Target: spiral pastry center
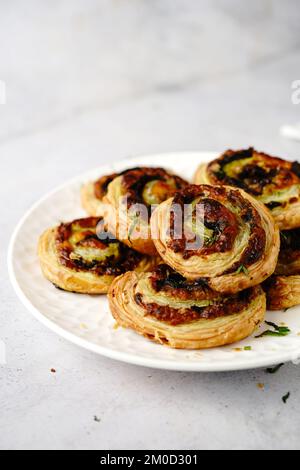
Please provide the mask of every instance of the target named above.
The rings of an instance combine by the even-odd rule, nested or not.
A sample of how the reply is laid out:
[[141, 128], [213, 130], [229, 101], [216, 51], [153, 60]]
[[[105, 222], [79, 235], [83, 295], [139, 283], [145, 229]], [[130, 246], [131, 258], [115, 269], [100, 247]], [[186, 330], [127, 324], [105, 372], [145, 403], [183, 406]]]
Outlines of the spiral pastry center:
[[300, 183], [300, 164], [297, 162], [290, 162], [261, 153], [257, 152], [252, 148], [235, 152], [231, 151], [227, 151], [222, 157], [208, 165], [208, 173], [213, 182], [225, 184], [243, 189], [267, 205], [269, 209], [273, 209], [289, 202], [293, 202], [293, 198], [297, 199], [299, 197]]
[[99, 275], [108, 274], [118, 275], [137, 266], [141, 259], [141, 255], [137, 253], [125, 246], [108, 234], [101, 236], [101, 227], [102, 219], [92, 218], [78, 220], [68, 224], [62, 224], [58, 227], [55, 243], [60, 262], [64, 266], [77, 271], [84, 271]]
[[222, 296], [213, 291], [202, 281], [190, 282], [171, 269], [166, 265], [160, 265], [150, 274], [141, 278], [136, 285], [134, 298], [136, 303], [145, 310], [146, 315], [158, 319], [167, 324], [174, 325], [187, 324], [202, 319], [213, 319], [227, 316], [239, 313], [248, 307], [256, 293], [250, 289], [234, 295], [228, 296]]
[[[192, 186], [190, 190], [175, 196], [170, 212], [170, 238], [167, 246], [175, 253], [181, 253], [184, 259], [188, 259], [194, 255], [205, 259], [218, 254], [224, 259], [224, 266], [231, 265], [230, 269], [225, 267], [224, 272], [233, 272], [242, 265], [248, 267], [259, 259], [263, 254], [266, 242], [265, 232], [261, 226], [261, 220], [260, 216], [253, 206], [238, 193], [234, 191], [225, 192], [224, 188], [217, 188], [207, 187], [200, 195], [198, 187]], [[179, 236], [178, 231], [183, 226], [183, 236]], [[178, 222], [178, 209], [181, 218], [182, 226]]]
[[156, 205], [173, 196], [176, 191], [186, 186], [188, 184], [179, 177], [175, 175], [169, 175], [164, 169], [158, 168], [137, 168], [125, 172], [122, 176], [122, 182], [123, 194], [126, 195], [128, 208], [135, 204], [144, 204], [149, 210], [149, 216], [150, 214], [151, 205]]

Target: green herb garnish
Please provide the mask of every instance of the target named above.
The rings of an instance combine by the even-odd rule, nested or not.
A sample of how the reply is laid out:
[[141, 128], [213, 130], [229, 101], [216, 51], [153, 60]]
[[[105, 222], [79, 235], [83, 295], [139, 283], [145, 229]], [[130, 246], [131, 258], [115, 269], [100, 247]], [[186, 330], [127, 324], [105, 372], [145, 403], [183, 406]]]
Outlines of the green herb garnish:
[[244, 264], [241, 264], [238, 269], [237, 268], [236, 274], [244, 273], [245, 275], [249, 276], [249, 272], [247, 268]]
[[272, 368], [268, 368], [266, 369], [266, 373], [273, 374], [277, 373], [281, 368], [282, 367], [284, 366], [284, 363], [280, 363], [282, 364], [279, 364], [276, 366]]
[[[281, 328], [283, 328], [277, 325], [273, 322], [265, 321], [265, 323], [269, 326], [273, 327], [276, 331], [280, 331]], [[285, 328], [287, 327], [282, 327]]]
[[290, 393], [289, 391], [285, 396], [282, 397], [282, 400], [284, 404], [286, 404], [288, 400], [289, 399], [291, 394]]
[[282, 232], [280, 232], [280, 237], [281, 237], [283, 241], [288, 241], [289, 239], [286, 233]]
[[217, 240], [217, 236], [215, 233], [214, 235], [209, 238], [210, 237], [205, 237], [205, 240], [204, 245], [208, 247], [212, 246], [215, 242]]
[[244, 350], [247, 351], [251, 351], [252, 349], [252, 347], [251, 346], [248, 346], [244, 347]]
[[275, 330], [267, 330], [258, 336], [256, 336], [256, 338], [260, 338], [265, 336], [282, 337], [289, 335], [290, 332], [291, 334], [291, 330], [287, 327], [281, 327], [277, 325], [274, 323], [266, 321], [265, 323], [269, 326], [270, 326]]

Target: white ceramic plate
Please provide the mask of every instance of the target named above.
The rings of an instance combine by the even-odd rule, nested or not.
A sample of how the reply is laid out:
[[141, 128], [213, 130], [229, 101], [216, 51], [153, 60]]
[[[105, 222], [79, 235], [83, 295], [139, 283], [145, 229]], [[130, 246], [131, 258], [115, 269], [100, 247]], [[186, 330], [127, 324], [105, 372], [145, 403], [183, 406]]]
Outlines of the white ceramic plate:
[[[300, 355], [300, 307], [283, 312], [268, 313], [267, 318], [278, 324], [285, 322], [293, 332], [288, 337], [266, 337], [259, 339], [252, 337], [234, 345], [205, 351], [191, 351], [173, 350], [167, 347], [152, 343], [130, 330], [115, 327], [115, 323], [110, 314], [106, 297], [94, 297], [63, 292], [58, 290], [42, 277], [37, 256], [37, 244], [39, 236], [46, 228], [56, 225], [61, 221], [67, 221], [86, 215], [80, 208], [80, 187], [85, 182], [105, 174], [140, 165], [163, 166], [172, 170], [181, 176], [191, 180], [194, 172], [199, 163], [216, 157], [213, 153], [193, 152], [156, 155], [121, 161], [113, 165], [99, 168], [70, 182], [47, 195], [35, 205], [23, 218], [16, 229], [10, 244], [8, 259], [11, 281], [21, 301], [36, 318], [59, 335], [82, 347], [108, 357], [130, 363], [155, 368], [186, 371], [223, 371], [255, 368], [269, 366], [288, 361], [298, 362]], [[251, 352], [243, 349], [247, 346], [252, 346]]]

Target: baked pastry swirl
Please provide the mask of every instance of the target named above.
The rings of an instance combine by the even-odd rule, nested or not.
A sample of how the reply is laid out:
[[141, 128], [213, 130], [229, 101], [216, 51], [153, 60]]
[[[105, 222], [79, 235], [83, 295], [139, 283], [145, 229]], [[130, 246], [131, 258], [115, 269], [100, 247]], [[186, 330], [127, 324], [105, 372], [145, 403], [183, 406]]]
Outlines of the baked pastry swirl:
[[289, 308], [300, 304], [300, 228], [281, 232], [281, 247], [277, 266], [274, 275], [264, 283], [264, 287], [267, 293], [268, 308], [271, 310], [279, 310]]
[[146, 271], [154, 267], [158, 259], [141, 255], [118, 241], [108, 238], [103, 226], [103, 218], [90, 218], [75, 220], [69, 223], [64, 223], [57, 227], [48, 230], [40, 237], [38, 252], [43, 273], [48, 280], [61, 289], [72, 292], [92, 294], [102, 294], [107, 293], [110, 285], [117, 276], [130, 270]]
[[114, 173], [112, 174], [103, 176], [94, 182], [90, 182], [82, 186], [81, 193], [81, 201], [83, 207], [90, 216], [96, 217], [105, 216], [105, 208], [103, 203], [103, 199], [107, 193], [107, 189], [109, 184], [118, 176], [118, 173]]
[[198, 169], [195, 178], [195, 183], [200, 184], [227, 185], [241, 188], [257, 199], [265, 204], [270, 210], [281, 230], [291, 229], [300, 226], [300, 164], [297, 162], [291, 162], [259, 152], [250, 147], [249, 149], [236, 151], [230, 150], [226, 151], [223, 155], [209, 163], [201, 165]]
[[150, 255], [154, 255], [157, 253], [151, 237], [150, 222], [150, 218], [153, 206], [157, 205], [169, 198], [177, 191], [189, 184], [179, 177], [169, 173], [165, 170], [161, 168], [148, 168], [142, 167], [128, 170], [124, 172], [117, 177], [109, 184], [107, 192], [103, 200], [107, 205], [107, 210], [105, 217], [108, 223], [109, 230], [121, 241], [139, 252]]
[[280, 233], [281, 242], [278, 263], [276, 267], [275, 274], [280, 275], [291, 275], [300, 273], [300, 228], [297, 229], [284, 231]]
[[155, 210], [151, 218], [152, 232], [157, 250], [164, 262], [188, 279], [195, 280], [204, 278], [212, 289], [219, 292], [234, 293], [255, 285], [259, 284], [271, 275], [275, 270], [280, 245], [279, 232], [270, 213], [265, 206], [244, 191], [224, 186], [215, 187], [207, 185], [190, 185], [162, 204]]
[[119, 277], [113, 282], [108, 295], [111, 312], [117, 323], [124, 327], [131, 328], [141, 335], [158, 343], [167, 345], [174, 348], [189, 349], [197, 349], [210, 348], [229, 344], [243, 339], [250, 335], [264, 319], [266, 308], [266, 301], [264, 293], [260, 286], [254, 287], [233, 295], [225, 296], [211, 290], [203, 280], [192, 282], [187, 280], [166, 265], [159, 265], [153, 272], [140, 274], [133, 272], [129, 272]]

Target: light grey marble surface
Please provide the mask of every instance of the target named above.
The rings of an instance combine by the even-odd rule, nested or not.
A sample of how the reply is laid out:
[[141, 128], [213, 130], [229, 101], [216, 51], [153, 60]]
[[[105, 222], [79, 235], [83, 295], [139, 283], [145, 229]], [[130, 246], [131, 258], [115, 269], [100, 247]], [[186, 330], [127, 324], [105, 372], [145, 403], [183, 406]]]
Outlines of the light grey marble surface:
[[[6, 255], [9, 239], [15, 225], [26, 209], [48, 190], [83, 171], [128, 156], [161, 151], [212, 150], [254, 145], [263, 150], [295, 159], [300, 157], [300, 144], [280, 138], [278, 131], [282, 124], [299, 120], [300, 106], [291, 104], [291, 82], [300, 78], [300, 10], [298, 0], [257, 0], [250, 2], [235, 0], [202, 0], [190, 2], [183, 0], [58, 0], [40, 2], [36, 0], [0, 1], [0, 80], [6, 81], [7, 103], [0, 106], [1, 215], [0, 252], [1, 338], [6, 344], [7, 364], [0, 367], [0, 448], [101, 449], [176, 449], [287, 449], [300, 447], [300, 368], [289, 364], [274, 376], [261, 371], [211, 374], [164, 372], [131, 366], [96, 356], [62, 340], [37, 322], [18, 301], [8, 281]], [[290, 399], [285, 406], [280, 397], [291, 391]], [[257, 387], [258, 382], [266, 385], [264, 391]]]

